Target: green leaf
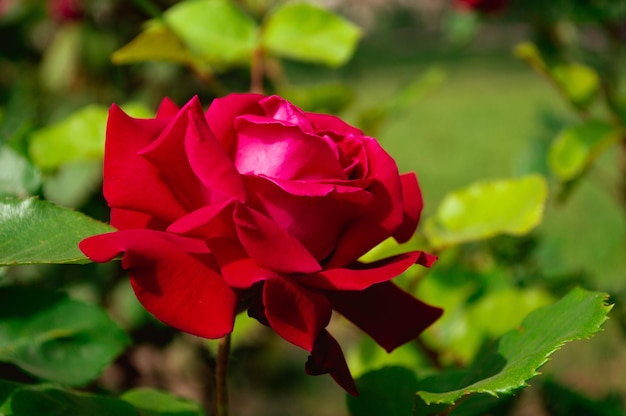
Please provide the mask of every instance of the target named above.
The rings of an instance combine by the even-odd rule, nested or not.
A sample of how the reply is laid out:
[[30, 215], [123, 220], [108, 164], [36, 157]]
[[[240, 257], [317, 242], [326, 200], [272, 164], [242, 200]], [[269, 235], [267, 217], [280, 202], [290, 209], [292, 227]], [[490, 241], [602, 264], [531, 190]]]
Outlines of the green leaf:
[[99, 307], [70, 299], [64, 294], [57, 292], [49, 292], [33, 288], [11, 287], [0, 287], [0, 360], [10, 362], [38, 377], [47, 380], [69, 385], [83, 385], [99, 376], [100, 372], [130, 343], [127, 336]]
[[553, 380], [548, 380], [542, 385], [540, 390], [543, 404], [551, 416], [567, 416], [571, 415], [582, 416], [622, 416], [626, 415], [626, 410], [624, 407], [622, 398], [618, 396], [601, 399], [593, 399], [582, 395], [559, 384]]
[[234, 2], [225, 0], [187, 0], [178, 3], [166, 11], [163, 16], [166, 23], [184, 42], [193, 54], [215, 66], [226, 66], [236, 64], [247, 64], [250, 60], [258, 41], [258, 28], [254, 20], [240, 9]]
[[600, 79], [597, 73], [591, 68], [585, 65], [577, 63], [555, 65], [550, 71], [552, 76], [570, 102], [575, 106], [582, 109], [586, 109], [593, 101], [599, 90], [600, 84]]
[[446, 364], [471, 362], [484, 342], [493, 340], [511, 329], [519, 327], [526, 315], [538, 308], [554, 301], [548, 292], [538, 288], [507, 288], [489, 291], [483, 296], [470, 302], [470, 297], [476, 297], [474, 285], [452, 285], [443, 283], [428, 276], [419, 284], [418, 298], [429, 299], [429, 303], [444, 308], [444, 316], [423, 333], [425, 343], [441, 352], [440, 360]]
[[580, 124], [568, 127], [560, 132], [552, 144], [548, 156], [548, 161], [551, 168], [556, 175], [563, 181], [568, 181], [574, 179], [582, 174], [585, 170], [606, 148], [620, 140], [620, 134], [611, 124], [600, 121], [591, 120]]
[[53, 169], [67, 162], [85, 159], [98, 159], [103, 157], [104, 149], [105, 132], [108, 109], [100, 105], [90, 105], [74, 113], [64, 120], [55, 124], [45, 127], [33, 133], [29, 145], [29, 152], [34, 164], [43, 169]]
[[353, 89], [347, 85], [341, 83], [334, 82], [330, 83], [324, 83], [312, 85], [298, 86], [292, 86], [279, 90], [279, 95], [306, 111], [311, 112], [338, 114], [348, 106], [354, 99], [355, 93]]
[[565, 343], [574, 340], [588, 338], [600, 330], [611, 308], [606, 302], [609, 295], [577, 288], [559, 301], [551, 305], [540, 308], [527, 316], [519, 329], [510, 331], [504, 335], [483, 354], [479, 356], [468, 369], [452, 373], [444, 373], [420, 380], [421, 390], [417, 392], [418, 397], [426, 403], [443, 403], [452, 404], [465, 395], [477, 393], [484, 393], [496, 396], [500, 394], [510, 393], [519, 388], [526, 386], [526, 381], [538, 374], [537, 370], [548, 360], [549, 356], [557, 350]]
[[367, 373], [357, 379], [356, 382], [359, 393], [359, 397], [347, 396], [347, 402], [349, 411], [352, 416], [369, 416], [373, 415], [400, 416], [410, 415], [413, 407], [414, 393], [418, 385], [417, 377], [413, 372], [403, 367], [384, 367], [384, 368]]
[[[102, 159], [104, 152], [105, 135], [108, 112], [108, 107], [94, 104], [83, 108], [73, 113], [63, 120], [34, 132], [31, 137], [29, 144], [29, 152], [34, 164], [43, 169], [54, 169], [65, 163], [76, 161]], [[127, 113], [135, 117], [148, 117], [153, 114], [144, 105], [137, 103], [129, 103], [122, 106]]]
[[547, 185], [545, 180], [542, 176], [533, 174], [519, 179], [500, 180], [479, 182], [460, 190], [447, 195], [438, 208], [436, 214], [426, 220], [424, 231], [431, 245], [436, 248], [442, 248], [457, 244], [489, 238], [500, 234], [523, 235], [531, 230], [541, 222], [547, 195]]
[[113, 53], [111, 59], [114, 64], [129, 64], [147, 61], [164, 61], [185, 64], [192, 63], [194, 59], [192, 54], [187, 48], [180, 38], [167, 26], [156, 21], [155, 23], [149, 24], [147, 28], [127, 44]]
[[112, 227], [74, 211], [56, 206], [48, 202], [32, 198], [23, 200], [12, 198], [0, 199], [0, 266], [27, 264], [74, 263], [85, 263], [89, 261], [78, 249], [78, 242], [89, 236], [114, 231]]
[[0, 196], [4, 196], [8, 195], [25, 197], [36, 192], [41, 184], [41, 180], [39, 171], [31, 165], [28, 160], [7, 146], [0, 146]]
[[125, 392], [120, 398], [130, 403], [140, 411], [141, 416], [204, 416], [205, 414], [201, 406], [197, 403], [187, 400], [179, 398], [169, 393], [150, 388], [138, 388]]
[[262, 44], [267, 50], [276, 55], [303, 61], [325, 64], [329, 66], [336, 67], [343, 65], [349, 60], [354, 51], [361, 32], [357, 26], [332, 12], [309, 3], [281, 3], [267, 19], [264, 23], [262, 33]]
[[[0, 380], [0, 414], [4, 416], [55, 415], [126, 416], [139, 416], [138, 412], [129, 404], [123, 401], [103, 396], [91, 394], [74, 392], [50, 385], [24, 385]], [[1, 393], [8, 392], [6, 396]]]

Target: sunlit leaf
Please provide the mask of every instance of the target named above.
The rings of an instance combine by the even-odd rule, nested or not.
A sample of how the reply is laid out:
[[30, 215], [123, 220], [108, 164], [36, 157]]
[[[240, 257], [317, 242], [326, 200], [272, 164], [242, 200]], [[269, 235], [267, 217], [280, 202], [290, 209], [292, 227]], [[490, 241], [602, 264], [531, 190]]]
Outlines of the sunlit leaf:
[[267, 50], [276, 55], [298, 60], [329, 65], [334, 67], [343, 65], [349, 60], [353, 53], [361, 33], [357, 26], [341, 17], [327, 10], [315, 5], [307, 3], [281, 3], [264, 23], [262, 33], [262, 44]]
[[59, 263], [77, 263], [90, 261], [78, 250], [78, 243], [83, 239], [89, 236], [113, 231], [112, 227], [74, 211], [56, 206], [52, 203], [32, 198], [23, 200], [11, 198], [0, 199], [0, 266], [24, 264]]
[[279, 95], [306, 111], [311, 112], [337, 114], [346, 108], [354, 99], [355, 93], [352, 88], [345, 84], [333, 82], [334, 83], [325, 83], [312, 85], [292, 86], [279, 90]]
[[420, 390], [417, 394], [426, 404], [437, 403], [452, 404], [467, 394], [483, 393], [494, 395], [509, 393], [527, 385], [526, 381], [538, 374], [537, 370], [548, 360], [549, 356], [567, 342], [580, 339], [588, 338], [600, 330], [611, 308], [606, 302], [609, 295], [577, 288], [556, 303], [536, 310], [525, 318], [520, 328], [508, 332], [476, 358], [469, 368], [449, 374], [443, 373], [420, 380]]
[[41, 184], [41, 179], [39, 171], [25, 158], [7, 146], [0, 145], [0, 196], [12, 195], [13, 196], [27, 196], [35, 192]]
[[126, 392], [121, 397], [121, 399], [130, 403], [140, 411], [141, 416], [204, 416], [205, 414], [200, 405], [191, 401], [179, 398], [170, 393], [150, 388], [137, 388]]
[[549, 152], [548, 159], [549, 164], [554, 173], [563, 181], [567, 181], [575, 178], [584, 172], [584, 171], [603, 150], [615, 143], [620, 139], [620, 134], [611, 124], [600, 121], [587, 121], [581, 124], [571, 126], [561, 131], [552, 144]]
[[156, 22], [151, 24], [135, 38], [118, 50], [112, 56], [112, 61], [116, 64], [128, 64], [147, 61], [165, 61], [185, 64], [193, 62], [193, 56], [181, 40], [172, 30], [162, 23]]
[[599, 91], [600, 81], [598, 74], [591, 68], [585, 65], [576, 63], [558, 65], [550, 69], [550, 72], [571, 103], [580, 108], [587, 108], [591, 103]]
[[104, 396], [70, 391], [59, 387], [45, 384], [37, 385], [27, 385], [0, 380], [0, 414], [8, 416], [47, 415], [78, 415], [101, 416], [140, 416], [138, 412], [129, 404], [123, 401]]
[[101, 372], [129, 343], [128, 337], [99, 307], [69, 299], [66, 295], [58, 292], [49, 292], [33, 288], [13, 287], [1, 287], [0, 292], [0, 360], [10, 362], [40, 378], [68, 385], [82, 385], [96, 378]]
[[234, 2], [226, 0], [185, 0], [176, 4], [165, 12], [163, 17], [168, 26], [180, 37], [193, 54], [219, 67], [235, 64], [247, 64], [258, 42], [257, 25], [253, 19], [239, 8]]
[[449, 285], [428, 276], [421, 282], [418, 292], [418, 298], [429, 299], [429, 303], [444, 308], [444, 316], [423, 333], [424, 340], [433, 348], [441, 351], [440, 359], [443, 364], [468, 363], [473, 359], [483, 343], [495, 339], [511, 329], [518, 327], [526, 315], [539, 307], [546, 305], [554, 300], [546, 291], [539, 288], [508, 288], [490, 291], [469, 303], [469, 298], [475, 295], [475, 288], [472, 284], [460, 285]]
[[[29, 145], [29, 152], [35, 165], [43, 169], [53, 169], [65, 163], [80, 160], [102, 159], [104, 152], [105, 132], [108, 113], [108, 107], [93, 104], [74, 112], [62, 121], [43, 128], [33, 133]], [[122, 106], [128, 113], [136, 117], [145, 117], [151, 113], [141, 104], [132, 103]]]
[[547, 185], [545, 179], [539, 175], [529, 175], [520, 179], [499, 180], [479, 182], [461, 190], [450, 193], [444, 199], [438, 208], [436, 213], [426, 221], [424, 231], [432, 246], [438, 248], [487, 238], [502, 234], [522, 235], [528, 232], [542, 221], [544, 206], [547, 196]]

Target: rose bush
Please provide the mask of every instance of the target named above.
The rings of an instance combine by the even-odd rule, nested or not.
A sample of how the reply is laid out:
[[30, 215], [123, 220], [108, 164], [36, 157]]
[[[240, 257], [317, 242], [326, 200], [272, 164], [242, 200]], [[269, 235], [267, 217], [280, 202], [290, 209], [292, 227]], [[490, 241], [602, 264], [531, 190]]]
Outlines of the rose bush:
[[415, 263], [429, 266], [435, 259], [424, 252], [410, 252], [367, 264], [358, 261], [359, 257], [390, 236], [403, 243], [415, 232], [423, 203], [415, 173], [400, 175], [394, 161], [375, 140], [333, 116], [305, 112], [277, 96], [234, 94], [213, 101], [205, 113], [196, 97], [180, 109], [168, 99], [163, 101], [154, 119], [132, 119], [114, 104], [110, 110], [107, 128], [104, 167], [104, 193], [111, 210], [111, 222], [119, 231], [83, 239], [79, 247], [94, 261], [106, 263], [123, 252], [122, 267], [128, 271], [136, 295], [145, 308], [165, 323], [200, 337], [217, 338], [232, 332], [235, 314], [244, 310], [288, 341], [312, 353], [305, 367], [308, 374], [328, 373], [351, 394], [357, 391], [338, 343], [326, 330], [333, 309], [344, 315], [388, 351], [414, 338], [442, 314], [440, 310], [422, 303], [389, 281]]

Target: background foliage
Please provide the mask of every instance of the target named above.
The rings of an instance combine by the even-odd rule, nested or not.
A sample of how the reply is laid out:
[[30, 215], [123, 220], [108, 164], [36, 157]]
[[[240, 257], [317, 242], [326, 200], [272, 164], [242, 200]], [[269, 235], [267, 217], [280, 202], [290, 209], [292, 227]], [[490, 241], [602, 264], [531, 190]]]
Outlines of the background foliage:
[[[117, 264], [67, 264], [88, 262], [75, 246], [83, 237], [107, 231], [108, 212], [100, 191], [106, 108], [114, 101], [136, 117], [150, 117], [164, 95], [181, 104], [197, 93], [204, 103], [232, 91], [262, 91], [281, 94], [306, 110], [336, 113], [379, 139], [404, 171], [417, 171], [427, 204], [420, 229], [407, 248], [426, 249], [441, 256], [430, 272], [416, 268], [396, 280], [407, 290], [445, 310], [444, 317], [417, 340], [388, 355], [337, 317], [333, 322], [362, 395], [348, 400], [328, 377], [306, 377], [302, 371], [303, 353], [279, 340], [244, 315], [237, 318], [230, 380], [233, 415], [310, 415], [549, 414], [620, 415], [626, 413], [625, 393], [626, 205], [626, 54], [626, 4], [608, 0], [512, 1], [505, 7], [470, 10], [468, 1], [395, 3], [337, 2], [335, 11], [317, 4], [263, 0], [91, 0], [24, 1], [0, 0], [0, 196], [0, 267], [0, 320], [0, 413], [11, 415], [53, 414], [182, 415], [212, 414], [215, 343], [181, 334], [156, 322], [141, 309]], [[405, 249], [387, 241], [366, 256], [375, 259]], [[591, 340], [565, 346], [531, 381], [545, 361], [566, 342], [593, 336], [604, 322], [604, 331]]]

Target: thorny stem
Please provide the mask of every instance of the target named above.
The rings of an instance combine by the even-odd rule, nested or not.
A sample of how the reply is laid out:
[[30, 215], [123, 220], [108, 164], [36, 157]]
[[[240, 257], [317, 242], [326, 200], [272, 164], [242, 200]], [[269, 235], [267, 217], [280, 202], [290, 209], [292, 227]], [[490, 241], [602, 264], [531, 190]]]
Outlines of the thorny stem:
[[230, 333], [219, 340], [216, 367], [216, 416], [228, 416], [229, 412], [227, 376], [228, 363], [230, 351], [231, 337]]

